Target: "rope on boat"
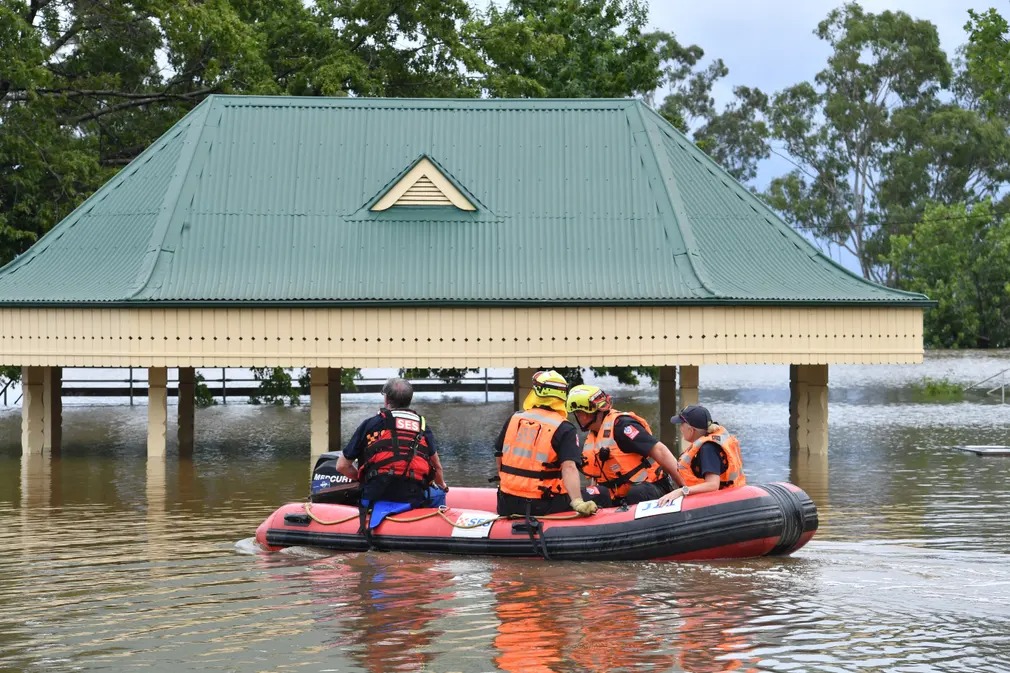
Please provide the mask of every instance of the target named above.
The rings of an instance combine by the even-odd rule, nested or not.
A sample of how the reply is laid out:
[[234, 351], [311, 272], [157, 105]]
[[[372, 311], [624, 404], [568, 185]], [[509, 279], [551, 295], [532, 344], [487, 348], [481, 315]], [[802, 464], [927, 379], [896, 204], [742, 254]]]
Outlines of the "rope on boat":
[[[468, 529], [480, 527], [497, 520], [504, 519], [525, 519], [524, 515], [519, 514], [505, 515], [496, 515], [492, 518], [486, 519], [474, 524], [459, 524], [444, 514], [450, 508], [442, 506], [435, 511], [412, 517], [405, 517], [397, 518], [393, 516], [386, 516], [386, 520], [398, 523], [406, 523], [418, 521], [435, 516], [440, 516], [448, 523], [455, 528]], [[303, 506], [306, 513], [312, 520], [321, 525], [337, 525], [359, 517], [357, 513], [344, 518], [331, 521], [327, 521], [319, 518], [311, 511], [311, 502], [304, 502]], [[565, 520], [577, 518], [580, 516], [576, 511], [569, 514], [542, 515], [536, 518], [543, 520]]]
[[332, 521], [325, 521], [317, 517], [311, 510], [311, 503], [307, 501], [304, 505], [305, 511], [309, 518], [321, 525], [336, 525], [358, 518], [358, 513], [353, 514], [345, 518]]

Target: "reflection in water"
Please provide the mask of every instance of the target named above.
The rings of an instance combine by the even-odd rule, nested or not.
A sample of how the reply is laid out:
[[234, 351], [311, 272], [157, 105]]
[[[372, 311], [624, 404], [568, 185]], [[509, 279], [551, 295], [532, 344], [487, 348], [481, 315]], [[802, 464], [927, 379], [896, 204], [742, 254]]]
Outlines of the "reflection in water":
[[349, 654], [372, 673], [426, 670], [433, 658], [427, 646], [441, 634], [438, 626], [445, 611], [437, 606], [441, 591], [450, 585], [450, 576], [414, 560], [402, 561], [384, 554], [360, 554], [346, 560], [336, 567], [328, 565], [311, 569], [309, 576], [315, 601], [329, 604], [334, 610], [321, 621], [337, 621], [342, 637], [331, 640], [330, 645]]
[[544, 673], [559, 670], [568, 647], [568, 639], [563, 624], [566, 617], [578, 625], [582, 618], [574, 604], [574, 596], [566, 589], [561, 568], [551, 574], [551, 566], [543, 565], [534, 581], [525, 580], [509, 571], [494, 570], [489, 586], [494, 595], [494, 610], [499, 621], [498, 632], [492, 643], [499, 653], [494, 660], [500, 669], [509, 673]]
[[790, 466], [789, 481], [803, 489], [819, 507], [826, 507], [829, 503], [829, 454], [803, 451], [790, 451]]
[[[19, 671], [359, 671], [426, 670], [440, 673], [527, 670], [579, 673], [590, 671], [934, 671], [945, 673], [1010, 670], [1010, 486], [1006, 485], [1010, 457], [984, 458], [949, 450], [953, 444], [1005, 444], [1010, 436], [1010, 407], [981, 398], [954, 404], [924, 404], [907, 394], [907, 385], [923, 376], [982, 379], [998, 362], [994, 355], [961, 354], [933, 359], [923, 368], [832, 368], [828, 462], [816, 456], [789, 457], [787, 367], [702, 367], [700, 393], [738, 433], [746, 453], [748, 476], [756, 483], [792, 479], [818, 503], [821, 526], [814, 540], [792, 557], [713, 563], [561, 563], [378, 553], [337, 555], [301, 549], [275, 554], [260, 553], [248, 541], [256, 526], [281, 502], [306, 498], [309, 472], [308, 409], [221, 406], [197, 412], [195, 454], [181, 461], [171, 443], [167, 461], [146, 460], [144, 407], [64, 408], [64, 448], [59, 456], [21, 457], [19, 413], [0, 411], [0, 668]], [[451, 484], [483, 487], [492, 470], [491, 443], [511, 409], [507, 395], [488, 403], [421, 395], [417, 405], [434, 426]], [[653, 421], [658, 413], [654, 388], [610, 385], [619, 403]], [[375, 396], [346, 396], [342, 417], [345, 436], [376, 408]]]
[[52, 470], [53, 458], [48, 454], [32, 454], [21, 457], [21, 479], [20, 483], [21, 495], [21, 508], [23, 516], [29, 516], [32, 510], [49, 507], [53, 487]]
[[[166, 487], [167, 483], [166, 472], [166, 464], [167, 460], [165, 456], [157, 456], [149, 459], [146, 464], [146, 501], [145, 530], [148, 543], [148, 560], [164, 561], [168, 556], [169, 550], [163, 542], [167, 534], [168, 523], [166, 513]], [[152, 574], [157, 575], [162, 566], [156, 564], [152, 569]]]
[[710, 583], [703, 581], [694, 584], [685, 597], [678, 599], [677, 604], [681, 620], [678, 626], [678, 663], [683, 670], [695, 673], [717, 673], [723, 671], [756, 671], [760, 659], [753, 652], [754, 642], [747, 637], [745, 629], [753, 620], [755, 611], [752, 605], [756, 597], [747, 590], [748, 582], [737, 577], [730, 581], [725, 576]]

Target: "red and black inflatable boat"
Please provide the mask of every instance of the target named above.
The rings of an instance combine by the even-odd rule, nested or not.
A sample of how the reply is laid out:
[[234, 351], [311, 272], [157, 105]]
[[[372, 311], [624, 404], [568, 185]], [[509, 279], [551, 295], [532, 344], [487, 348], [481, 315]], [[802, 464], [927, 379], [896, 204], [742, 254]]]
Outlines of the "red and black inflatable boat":
[[654, 500], [623, 508], [607, 508], [590, 517], [575, 517], [574, 513], [531, 518], [504, 518], [496, 516], [496, 489], [453, 487], [447, 495], [445, 507], [416, 509], [386, 516], [365, 534], [357, 506], [327, 503], [290, 503], [279, 508], [257, 528], [256, 540], [271, 550], [291, 546], [310, 546], [350, 552], [377, 550], [513, 557], [539, 557], [555, 560], [707, 560], [791, 554], [809, 541], [819, 526], [815, 503], [799, 488], [789, 483], [772, 483], [691, 495], [659, 508]]

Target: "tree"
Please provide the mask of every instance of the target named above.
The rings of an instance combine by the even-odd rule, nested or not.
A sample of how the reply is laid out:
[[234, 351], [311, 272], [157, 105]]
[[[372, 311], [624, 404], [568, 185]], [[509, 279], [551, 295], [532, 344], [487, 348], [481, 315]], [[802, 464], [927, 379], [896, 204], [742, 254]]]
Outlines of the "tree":
[[449, 384], [456, 384], [469, 373], [478, 373], [480, 368], [401, 368], [399, 371], [399, 376], [412, 380], [432, 378], [430, 379], [437, 379]]
[[759, 89], [745, 86], [736, 86], [734, 90], [734, 99], [721, 111], [712, 110], [705, 122], [693, 135], [694, 140], [699, 148], [706, 152], [734, 177], [742, 182], [747, 182], [756, 178], [759, 162], [770, 157], [771, 152], [769, 141], [770, 129], [766, 120], [770, 109], [768, 96]]
[[993, 106], [1004, 104], [1010, 95], [1010, 24], [993, 8], [983, 13], [969, 10], [970, 19], [964, 27], [969, 34], [969, 39], [965, 51], [968, 70], [976, 81], [980, 82], [984, 91], [983, 98]]
[[611, 98], [645, 94], [657, 89], [661, 76], [656, 40], [642, 33], [647, 21], [647, 6], [640, 0], [509, 0], [500, 8], [492, 1], [487, 10], [467, 26], [467, 39], [475, 45], [483, 63], [479, 68], [484, 92], [491, 97], [562, 97], [577, 98], [598, 97]]
[[0, 79], [0, 264], [19, 254], [210, 93], [327, 95], [472, 96], [481, 92], [467, 72], [482, 65], [460, 37], [460, 27], [473, 18], [466, 0], [410, 0], [395, 3], [343, 0], [320, 0], [310, 5], [298, 0], [100, 0], [89, 2], [65, 0], [5, 0], [0, 7], [0, 56], [5, 64]]
[[779, 141], [796, 169], [773, 180], [765, 197], [794, 227], [809, 228], [818, 239], [841, 246], [856, 256], [864, 276], [884, 283], [888, 278], [886, 266], [880, 263], [888, 242], [890, 213], [895, 206], [882, 192], [883, 179], [895, 167], [900, 120], [903, 114], [925, 114], [937, 107], [937, 93], [949, 84], [953, 73], [932, 23], [914, 19], [902, 12], [865, 13], [857, 3], [833, 10], [814, 32], [833, 48], [826, 67], [816, 75], [814, 83], [803, 82], [774, 95], [771, 111], [772, 137]]
[[974, 205], [932, 205], [926, 209], [923, 220], [915, 225], [910, 233], [893, 236], [889, 259], [897, 271], [898, 287], [925, 294], [938, 302], [938, 306], [925, 312], [924, 333], [926, 346], [942, 348], [1010, 347], [1010, 217], [996, 215], [991, 202], [985, 201]]

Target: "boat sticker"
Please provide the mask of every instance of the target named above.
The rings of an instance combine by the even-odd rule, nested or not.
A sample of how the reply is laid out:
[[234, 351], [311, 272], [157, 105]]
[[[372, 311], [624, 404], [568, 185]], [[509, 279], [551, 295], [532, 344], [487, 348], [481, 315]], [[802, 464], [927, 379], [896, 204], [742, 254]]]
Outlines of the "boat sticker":
[[683, 501], [683, 496], [681, 496], [671, 502], [664, 505], [659, 505], [657, 500], [644, 501], [637, 504], [634, 517], [636, 519], [658, 515], [680, 512]]
[[489, 537], [492, 524], [498, 517], [498, 515], [490, 512], [470, 510], [460, 510], [460, 513], [454, 524], [451, 535], [453, 537], [484, 538]]

